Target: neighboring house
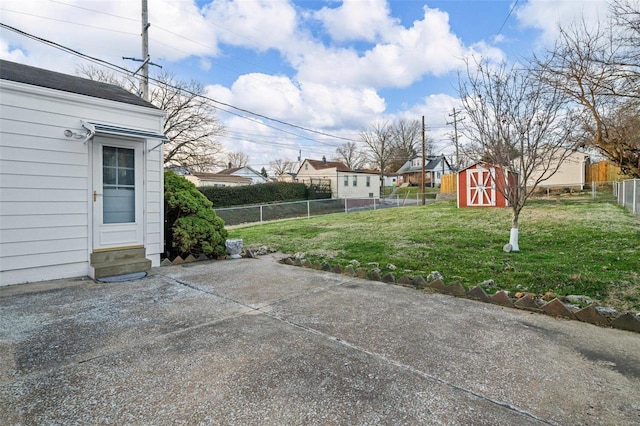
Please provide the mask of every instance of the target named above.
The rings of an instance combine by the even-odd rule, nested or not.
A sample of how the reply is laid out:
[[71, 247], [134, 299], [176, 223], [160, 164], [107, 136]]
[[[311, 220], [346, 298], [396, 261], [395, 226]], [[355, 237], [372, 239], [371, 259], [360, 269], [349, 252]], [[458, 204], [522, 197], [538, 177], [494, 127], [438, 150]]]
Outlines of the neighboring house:
[[277, 177], [277, 182], [294, 182], [296, 177], [296, 173], [286, 172], [278, 176]]
[[[552, 159], [548, 166], [549, 171], [558, 167], [558, 170], [548, 179], [539, 184], [540, 187], [567, 187], [584, 189], [586, 177], [586, 169], [589, 162], [589, 155], [579, 152], [573, 152], [567, 155], [567, 152], [563, 152], [558, 157], [565, 157], [563, 161], [559, 165], [559, 160]], [[543, 174], [544, 170], [534, 170], [528, 180], [528, 184], [532, 184]]]
[[243, 166], [245, 167], [229, 168], [225, 169], [216, 173], [220, 175], [242, 177], [251, 179], [251, 184], [268, 183], [268, 178], [264, 176], [260, 173], [252, 168], [248, 166]]
[[352, 170], [342, 162], [336, 161], [327, 161], [325, 157], [321, 160], [315, 160], [305, 159], [301, 165], [296, 175], [296, 181], [309, 185], [314, 184], [329, 186], [332, 194], [332, 198], [380, 198], [380, 176], [378, 172], [370, 170]]
[[198, 187], [203, 186], [214, 186], [218, 187], [233, 186], [245, 186], [253, 184], [250, 178], [230, 175], [223, 175], [216, 173], [206, 173], [192, 172], [188, 175], [184, 175], [185, 178], [193, 183]]
[[[442, 175], [452, 173], [452, 168], [444, 156], [431, 156], [425, 158], [425, 185], [432, 187], [440, 187]], [[401, 176], [401, 183], [413, 185], [421, 185], [422, 179], [422, 156], [417, 156], [404, 164], [396, 173]]]
[[501, 192], [499, 188], [504, 188], [505, 179], [509, 179], [512, 187], [516, 187], [518, 176], [505, 170], [498, 166], [483, 162], [478, 162], [458, 172], [457, 177], [457, 205], [459, 208], [466, 207], [504, 207], [508, 206], [508, 201]]
[[117, 86], [0, 60], [0, 200], [0, 285], [81, 276], [97, 278], [134, 272], [147, 272], [151, 266], [158, 266], [163, 249], [163, 143], [166, 139], [162, 132], [165, 113], [142, 99]]

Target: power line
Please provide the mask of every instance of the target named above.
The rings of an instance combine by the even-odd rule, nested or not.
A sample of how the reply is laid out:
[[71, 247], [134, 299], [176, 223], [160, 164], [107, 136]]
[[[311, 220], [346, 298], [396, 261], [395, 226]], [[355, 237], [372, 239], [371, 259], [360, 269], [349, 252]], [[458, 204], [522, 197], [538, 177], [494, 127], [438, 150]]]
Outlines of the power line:
[[[179, 91], [208, 100], [218, 105], [222, 105], [228, 108], [247, 114], [303, 131], [335, 139], [354, 142], [354, 140], [305, 127], [274, 118], [226, 103], [201, 94], [196, 93], [177, 86], [172, 85], [149, 76], [149, 80], [158, 84], [162, 84]], [[88, 60], [92, 61], [108, 68], [131, 76], [132, 72], [125, 68], [112, 63], [83, 53], [60, 44], [34, 35], [0, 22], [0, 27], [4, 28], [47, 45]], [[302, 138], [308, 138], [276, 127], [270, 126], [257, 120], [251, 119], [245, 116], [217, 107], [219, 109], [230, 114], [270, 127], [283, 132], [292, 134]], [[309, 139], [321, 144], [327, 144], [327, 142]]]
[[501, 26], [496, 34], [496, 36], [500, 35], [503, 29], [518, 3], [519, 0], [515, 0]]

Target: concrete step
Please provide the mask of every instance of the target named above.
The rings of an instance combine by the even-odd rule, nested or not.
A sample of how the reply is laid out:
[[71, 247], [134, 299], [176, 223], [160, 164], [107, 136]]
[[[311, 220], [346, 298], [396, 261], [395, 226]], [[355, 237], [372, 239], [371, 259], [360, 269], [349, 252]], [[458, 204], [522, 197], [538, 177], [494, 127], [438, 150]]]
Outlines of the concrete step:
[[113, 262], [117, 262], [145, 258], [146, 252], [144, 246], [139, 248], [115, 249], [116, 250], [101, 251], [92, 253], [90, 258], [91, 264], [103, 264]]
[[96, 279], [140, 272], [150, 272], [151, 268], [151, 260], [144, 258], [137, 258], [133, 259], [121, 260], [106, 263], [92, 264], [92, 268], [94, 269], [94, 274], [93, 278]]

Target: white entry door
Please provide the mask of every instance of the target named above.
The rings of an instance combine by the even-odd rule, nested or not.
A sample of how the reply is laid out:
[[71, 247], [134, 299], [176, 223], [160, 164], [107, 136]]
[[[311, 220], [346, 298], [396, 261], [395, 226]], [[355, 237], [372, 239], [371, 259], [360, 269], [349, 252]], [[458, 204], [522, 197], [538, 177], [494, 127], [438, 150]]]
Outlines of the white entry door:
[[143, 237], [143, 205], [144, 201], [143, 182], [143, 143], [124, 139], [115, 139], [104, 137], [95, 137], [93, 143], [93, 190], [92, 194], [93, 216], [93, 250], [123, 247], [142, 246], [144, 242]]
[[467, 200], [469, 206], [496, 206], [495, 169], [485, 169], [479, 168], [477, 169], [467, 169]]

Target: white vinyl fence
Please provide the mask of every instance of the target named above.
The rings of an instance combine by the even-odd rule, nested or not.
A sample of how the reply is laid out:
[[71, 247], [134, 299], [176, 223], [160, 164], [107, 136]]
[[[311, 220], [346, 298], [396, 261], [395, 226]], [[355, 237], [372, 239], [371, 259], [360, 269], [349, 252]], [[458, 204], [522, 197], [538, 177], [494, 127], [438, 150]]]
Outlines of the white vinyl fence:
[[[384, 198], [353, 198], [312, 200], [292, 202], [221, 208], [215, 208], [216, 214], [224, 220], [227, 226], [252, 223], [260, 223], [282, 219], [307, 217], [335, 213], [346, 213], [365, 210], [376, 210], [382, 208], [398, 207], [421, 204], [421, 196], [399, 197], [393, 197]], [[427, 204], [436, 200], [435, 199], [426, 199]]]
[[640, 216], [640, 179], [631, 179], [620, 182], [615, 182], [614, 187], [614, 194], [617, 198], [618, 203], [630, 211], [635, 215]]

